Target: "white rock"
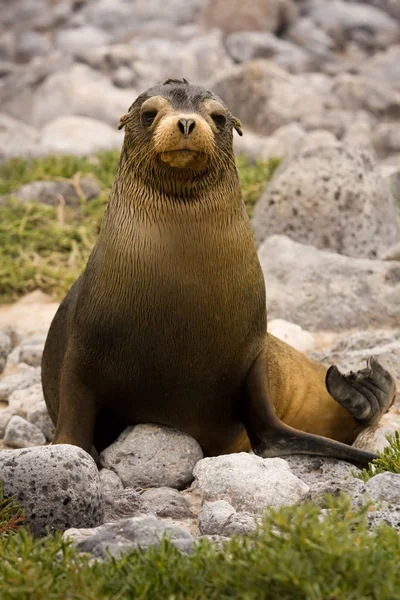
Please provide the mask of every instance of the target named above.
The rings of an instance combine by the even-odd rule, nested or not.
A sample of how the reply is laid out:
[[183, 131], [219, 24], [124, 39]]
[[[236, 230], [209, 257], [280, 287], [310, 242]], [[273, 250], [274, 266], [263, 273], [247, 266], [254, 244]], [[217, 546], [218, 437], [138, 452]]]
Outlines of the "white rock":
[[20, 368], [18, 373], [3, 378], [0, 382], [0, 401], [8, 401], [12, 393], [18, 390], [22, 390], [28, 388], [36, 383], [40, 382], [40, 370], [33, 367], [29, 367], [25, 365], [24, 367]]
[[283, 319], [273, 319], [268, 324], [268, 332], [287, 343], [301, 352], [305, 352], [312, 351], [315, 347], [316, 341], [313, 335], [298, 325], [289, 322]]
[[48, 152], [86, 155], [95, 153], [100, 150], [121, 148], [123, 139], [122, 134], [105, 123], [98, 120], [80, 116], [63, 116], [52, 121], [45, 126], [42, 131], [42, 144]]
[[287, 462], [281, 458], [263, 459], [257, 456], [244, 453], [240, 453], [202, 459], [196, 466], [193, 473], [199, 490], [205, 501], [227, 500], [237, 511], [243, 511], [258, 514], [262, 513], [268, 505], [275, 508], [285, 505], [297, 504], [303, 500], [309, 489], [306, 484], [293, 475]]
[[44, 435], [47, 441], [51, 442], [53, 439], [55, 431], [55, 427], [48, 413], [46, 404], [44, 400], [38, 402], [32, 406], [27, 409], [26, 414], [26, 419], [31, 423], [35, 425]]

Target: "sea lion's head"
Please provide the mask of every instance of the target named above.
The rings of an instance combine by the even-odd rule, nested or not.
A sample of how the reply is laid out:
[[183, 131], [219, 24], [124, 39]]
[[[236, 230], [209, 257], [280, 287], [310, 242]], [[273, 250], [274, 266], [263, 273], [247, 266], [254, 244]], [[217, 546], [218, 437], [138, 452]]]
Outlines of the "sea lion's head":
[[181, 174], [186, 180], [190, 172], [198, 177], [200, 173], [223, 168], [227, 161], [233, 162], [232, 135], [233, 128], [242, 136], [240, 121], [233, 116], [221, 99], [212, 92], [199, 86], [190, 84], [185, 80], [169, 79], [162, 84], [151, 88], [137, 98], [127, 113], [120, 118], [119, 129], [125, 127], [125, 136], [123, 152], [128, 162], [135, 171], [151, 169], [152, 173], [159, 173], [162, 178], [163, 172], [173, 170], [173, 177], [179, 179]]

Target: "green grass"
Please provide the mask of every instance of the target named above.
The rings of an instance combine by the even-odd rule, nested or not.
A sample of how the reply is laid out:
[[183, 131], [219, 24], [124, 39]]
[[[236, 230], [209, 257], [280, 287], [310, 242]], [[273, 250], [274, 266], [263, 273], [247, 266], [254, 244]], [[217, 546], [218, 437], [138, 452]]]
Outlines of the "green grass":
[[189, 556], [182, 555], [166, 540], [157, 548], [134, 551], [117, 560], [110, 558], [101, 563], [92, 562], [88, 556], [81, 556], [58, 535], [35, 541], [25, 529], [0, 540], [0, 597], [4, 600], [167, 600], [226, 600], [230, 599], [251, 600], [265, 599], [328, 600], [391, 600], [399, 597], [400, 581], [400, 537], [395, 529], [383, 524], [369, 534], [366, 522], [366, 507], [356, 512], [351, 510], [349, 500], [340, 498], [328, 500], [329, 511], [322, 516], [321, 509], [311, 504], [298, 507], [288, 507], [267, 513], [259, 530], [246, 538], [233, 538], [220, 549], [209, 542], [200, 543]]
[[389, 434], [385, 436], [389, 443], [383, 450], [382, 452], [377, 452], [379, 457], [372, 462], [367, 469], [363, 469], [358, 473], [355, 476], [365, 482], [366, 482], [373, 476], [386, 472], [391, 472], [396, 474], [400, 474], [400, 432], [396, 430], [393, 436]]
[[[0, 302], [8, 302], [36, 289], [40, 289], [57, 299], [61, 299], [82, 271], [98, 234], [110, 188], [114, 179], [119, 156], [117, 152], [101, 152], [94, 157], [86, 158], [71, 156], [52, 156], [35, 160], [15, 159], [9, 161], [0, 167], [0, 195], [11, 194], [23, 184], [39, 180], [73, 179], [88, 173], [93, 174], [101, 184], [102, 190], [97, 198], [88, 202], [83, 199], [78, 207], [65, 207], [62, 214], [53, 207], [34, 202], [24, 203], [11, 199], [0, 207]], [[254, 205], [280, 161], [271, 159], [268, 163], [249, 164], [244, 157], [238, 157], [238, 165], [244, 197], [250, 215]]]

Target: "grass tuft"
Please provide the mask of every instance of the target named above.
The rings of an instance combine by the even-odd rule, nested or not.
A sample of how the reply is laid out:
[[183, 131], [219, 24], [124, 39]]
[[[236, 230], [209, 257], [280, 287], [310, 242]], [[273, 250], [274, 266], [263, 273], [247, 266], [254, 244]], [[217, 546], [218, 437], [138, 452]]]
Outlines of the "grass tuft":
[[389, 472], [397, 474], [400, 474], [400, 431], [395, 431], [394, 435], [386, 435], [389, 445], [384, 448], [382, 452], [378, 452], [378, 458], [374, 459], [372, 463], [370, 463], [368, 469], [364, 469], [354, 475], [365, 482], [366, 482], [374, 476], [385, 472]]
[[[59, 300], [63, 297], [84, 268], [99, 231], [110, 189], [114, 179], [119, 157], [118, 151], [99, 152], [95, 157], [55, 156], [32, 160], [22, 159], [13, 159], [0, 166], [0, 194], [11, 194], [24, 184], [40, 180], [70, 179], [90, 172], [97, 178], [102, 187], [100, 195], [89, 202], [83, 199], [78, 207], [65, 206], [61, 217], [56, 208], [36, 202], [24, 203], [12, 198], [0, 206], [0, 302], [10, 302], [38, 288]], [[271, 159], [268, 163], [249, 164], [244, 157], [238, 157], [238, 163], [244, 198], [249, 214], [280, 161]]]
[[24, 518], [24, 512], [19, 505], [15, 502], [13, 498], [4, 498], [3, 487], [0, 481], [0, 540], [17, 531], [23, 526]]

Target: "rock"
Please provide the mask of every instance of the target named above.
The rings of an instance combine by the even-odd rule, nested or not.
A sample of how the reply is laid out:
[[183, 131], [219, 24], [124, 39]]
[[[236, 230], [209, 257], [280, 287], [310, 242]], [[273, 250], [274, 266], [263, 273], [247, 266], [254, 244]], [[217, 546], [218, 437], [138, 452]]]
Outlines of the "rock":
[[11, 351], [11, 340], [9, 336], [4, 332], [0, 329], [0, 375], [4, 370], [8, 356]]
[[379, 501], [383, 501], [390, 506], [397, 508], [400, 503], [400, 475], [388, 472], [376, 475], [370, 479], [365, 484], [365, 491], [372, 500]]
[[166, 24], [179, 25], [193, 22], [205, 4], [207, 0], [170, 0], [168, 4], [168, 10], [165, 10], [165, 4], [160, 0], [154, 0], [150, 2], [146, 0], [137, 0], [133, 3], [122, 0], [100, 0], [94, 3], [88, 3], [83, 10], [83, 14], [91, 25], [111, 35], [114, 41], [119, 41], [124, 38], [129, 38], [150, 23], [159, 22], [165, 26]]
[[297, 323], [302, 327], [311, 331], [337, 331], [358, 328], [397, 327], [400, 319], [400, 306], [398, 300], [400, 289], [400, 269], [396, 262], [352, 258], [318, 250], [314, 247], [297, 243], [284, 236], [270, 236], [259, 249], [259, 256], [266, 281], [269, 319], [282, 318]]
[[[343, 137], [343, 145], [348, 148], [356, 150], [366, 150], [369, 154], [375, 158], [376, 154], [372, 142], [372, 124], [366, 121], [356, 121], [348, 126], [345, 134]], [[379, 166], [378, 167], [378, 171], [380, 171]]]
[[[98, 196], [101, 190], [101, 186], [95, 178], [90, 176], [85, 176], [77, 178], [74, 182], [66, 181], [38, 181], [26, 184], [21, 187], [10, 195], [24, 202], [38, 201], [50, 205], [55, 205], [61, 195], [67, 205], [77, 206], [82, 198], [86, 200], [90, 200]], [[104, 124], [100, 124], [101, 130]]]
[[371, 508], [366, 514], [368, 525], [371, 530], [380, 525], [385, 524], [396, 529], [400, 534], [400, 509], [393, 507], [388, 508], [383, 508], [375, 509]]
[[306, 484], [293, 475], [286, 461], [279, 458], [266, 459], [245, 453], [240, 453], [202, 459], [196, 466], [193, 473], [196, 479], [196, 484], [203, 498], [210, 501], [225, 500], [231, 504], [236, 510], [258, 514], [262, 513], [268, 505], [274, 508], [284, 505], [296, 504], [303, 500], [309, 489]]
[[388, 85], [362, 76], [343, 73], [336, 77], [333, 83], [332, 92], [341, 102], [344, 109], [353, 111], [364, 110], [369, 112], [378, 118], [397, 119], [400, 117], [400, 92], [398, 92]]
[[91, 25], [85, 25], [81, 27], [60, 30], [55, 33], [55, 44], [60, 51], [75, 54], [83, 49], [88, 48], [101, 46], [109, 43], [110, 37], [107, 33]]
[[121, 480], [115, 472], [108, 469], [102, 468], [104, 469], [100, 469], [99, 473], [103, 494], [104, 495], [108, 494], [111, 495], [124, 489], [123, 485]]
[[382, 158], [395, 153], [400, 153], [400, 123], [380, 123], [375, 129], [372, 141], [378, 156]]
[[269, 137], [260, 136], [245, 129], [243, 137], [234, 136], [234, 146], [236, 154], [244, 154], [253, 161], [261, 160], [266, 161], [271, 158], [280, 158], [293, 153], [299, 149], [307, 136], [306, 132], [299, 126], [295, 123], [283, 126], [279, 128]]
[[193, 518], [194, 514], [191, 510], [188, 500], [176, 490], [168, 487], [164, 487], [160, 488], [154, 488], [143, 491], [142, 497], [155, 513], [159, 517], [163, 518], [168, 517], [175, 519], [182, 519]]
[[281, 164], [270, 181], [268, 187], [256, 206], [252, 223], [256, 241], [260, 244], [271, 234], [286, 234], [296, 241], [314, 245], [320, 249], [328, 249], [354, 257], [376, 257], [400, 238], [400, 220], [397, 206], [388, 186], [375, 168], [371, 156], [364, 150], [357, 151], [338, 144], [307, 148], [307, 140], [301, 151]]
[[42, 131], [42, 143], [48, 152], [62, 153], [84, 155], [93, 154], [101, 150], [120, 148], [122, 145], [123, 138], [122, 134], [105, 123], [98, 120], [80, 116], [66, 116], [55, 119], [45, 126]]
[[10, 363], [15, 364], [23, 363], [35, 367], [40, 367], [46, 336], [41, 335], [37, 336], [33, 335], [23, 339], [19, 345], [15, 347], [9, 356]]
[[43, 433], [37, 427], [20, 416], [16, 415], [10, 419], [5, 430], [4, 439], [4, 443], [13, 448], [25, 448], [43, 445], [46, 443], [46, 439]]
[[44, 400], [39, 402], [38, 402], [31, 407], [27, 409], [26, 414], [26, 419], [31, 423], [37, 427], [44, 435], [47, 441], [51, 442], [53, 439], [55, 431], [55, 427], [48, 413], [46, 404]]
[[[14, 391], [9, 395], [8, 400], [9, 406], [17, 412], [14, 412], [26, 418], [28, 411], [39, 403], [44, 401], [43, 391], [41, 383], [34, 383], [31, 385]], [[22, 365], [18, 368], [23, 372], [29, 370], [25, 364], [23, 370], [21, 369]]]
[[334, 55], [332, 53], [335, 47], [335, 43], [331, 37], [321, 28], [318, 27], [313, 20], [307, 17], [301, 17], [294, 22], [289, 28], [286, 34], [287, 39], [304, 48], [321, 58], [328, 58]]
[[296, 122], [302, 126], [303, 119], [307, 119], [311, 115], [325, 114], [331, 110], [343, 108], [332, 92], [332, 80], [325, 75], [314, 73], [291, 75], [270, 61], [259, 59], [240, 64], [217, 75], [210, 85], [211, 89], [221, 97], [229, 107], [233, 114], [244, 123], [262, 135], [271, 135], [277, 128]]
[[342, 493], [356, 499], [363, 489], [363, 481], [353, 476], [361, 470], [344, 461], [333, 459], [300, 455], [287, 456], [287, 461], [293, 473], [300, 479], [310, 486], [310, 490], [307, 499], [322, 505], [324, 504], [326, 494], [336, 496]]
[[27, 388], [35, 384], [40, 382], [40, 371], [36, 368], [24, 366], [26, 367], [21, 368], [18, 373], [3, 378], [0, 382], [0, 401], [7, 401], [13, 392]]
[[400, 261], [400, 242], [396, 243], [398, 244], [395, 244], [382, 254], [380, 258], [383, 260], [394, 261]]
[[[376, 426], [367, 428], [361, 431], [354, 442], [354, 446], [367, 451], [376, 452], [382, 452], [389, 443], [387, 437], [389, 435], [393, 436], [396, 431], [400, 430], [400, 413], [397, 400], [396, 405], [390, 409], [388, 413], [384, 415]], [[398, 400], [400, 397], [399, 392], [398, 394]]]
[[204, 456], [197, 441], [182, 432], [166, 427], [149, 424], [141, 424], [134, 427], [128, 427], [113, 444], [100, 454], [100, 465], [116, 472], [126, 487], [139, 488], [166, 486], [176, 488], [181, 488], [190, 482], [193, 478], [192, 474], [194, 466]]
[[304, 330], [300, 326], [281, 319], [274, 319], [268, 323], [268, 332], [278, 338], [284, 341], [301, 352], [307, 352], [312, 351], [315, 347], [315, 337], [309, 332]]
[[16, 57], [19, 62], [28, 62], [35, 56], [43, 56], [48, 54], [51, 49], [51, 43], [46, 37], [35, 31], [24, 31], [16, 36]]
[[112, 78], [112, 81], [114, 85], [120, 88], [125, 88], [132, 87], [135, 82], [135, 75], [132, 69], [126, 66], [122, 66], [117, 69]]
[[373, 55], [359, 65], [358, 72], [362, 75], [370, 79], [374, 79], [389, 86], [390, 86], [400, 92], [400, 45], [393, 45], [385, 50]]
[[313, 70], [317, 70], [318, 62], [315, 56], [291, 42], [283, 40], [268, 32], [246, 31], [240, 31], [231, 34], [227, 37], [225, 43], [229, 54], [234, 61], [239, 63], [259, 58], [273, 59], [276, 64], [292, 73], [296, 73]]
[[370, 4], [377, 7], [381, 10], [385, 12], [390, 15], [396, 19], [400, 20], [400, 6], [396, 0], [360, 0], [366, 4]]
[[255, 531], [260, 520], [254, 514], [246, 513], [237, 513], [233, 507], [226, 501], [221, 500], [213, 502], [205, 502], [202, 508], [199, 518], [199, 527], [201, 535], [219, 535], [227, 537], [233, 535], [245, 535]]
[[338, 48], [343, 47], [350, 39], [369, 50], [388, 46], [400, 39], [400, 31], [396, 21], [380, 9], [373, 6], [363, 5], [342, 0], [330, 0], [329, 3], [323, 2], [317, 2], [311, 5], [309, 15], [313, 21], [335, 40]]
[[5, 114], [0, 113], [0, 163], [14, 157], [22, 155], [26, 157], [33, 156], [40, 154], [39, 140], [40, 136], [39, 132], [35, 129]]
[[[60, 118], [66, 115], [77, 115], [105, 122], [113, 127], [116, 131], [119, 119], [122, 114], [126, 113], [136, 95], [134, 91], [122, 90], [112, 85], [107, 77], [83, 64], [76, 64], [68, 69], [51, 74], [38, 87], [34, 94], [32, 110], [32, 125], [42, 127], [51, 121], [55, 120], [59, 122]], [[98, 136], [111, 136], [105, 128]], [[87, 135], [89, 131], [83, 131], [82, 140]], [[79, 127], [85, 127], [84, 120]], [[45, 145], [45, 140], [41, 141]], [[103, 147], [107, 147], [106, 143]]]
[[12, 339], [13, 345], [19, 344], [22, 339], [31, 335], [47, 335], [51, 323], [58, 308], [59, 304], [53, 301], [51, 297], [45, 294], [41, 290], [37, 290], [26, 295], [13, 304], [0, 306], [0, 328]]
[[232, 0], [228, 3], [223, 0], [214, 0], [208, 2], [207, 6], [200, 19], [201, 23], [210, 28], [218, 28], [223, 30], [225, 34], [241, 31], [251, 32], [249, 31], [277, 32], [294, 22], [297, 16], [298, 12], [296, 5], [292, 0], [269, 0], [266, 2], [263, 0]]
[[104, 521], [107, 523], [119, 521], [132, 517], [145, 514], [155, 514], [151, 507], [142, 497], [139, 493], [132, 489], [127, 488], [108, 493], [104, 494], [104, 508], [105, 506]]
[[117, 558], [137, 548], [145, 549], [150, 546], [158, 545], [165, 534], [179, 550], [185, 553], [189, 553], [192, 547], [193, 539], [190, 533], [178, 526], [166, 524], [154, 516], [138, 516], [114, 523], [102, 525], [93, 529], [70, 529], [64, 533], [64, 539], [72, 539], [78, 552], [90, 553], [96, 558], [105, 559], [108, 553]]
[[5, 497], [15, 495], [16, 500], [24, 509], [26, 518], [25, 522], [36, 537], [46, 534], [46, 526], [52, 531], [63, 530], [72, 527], [94, 527], [103, 521], [103, 508], [98, 471], [92, 457], [79, 448], [71, 445], [58, 445], [18, 450], [8, 450], [0, 451], [0, 479], [3, 483]]

